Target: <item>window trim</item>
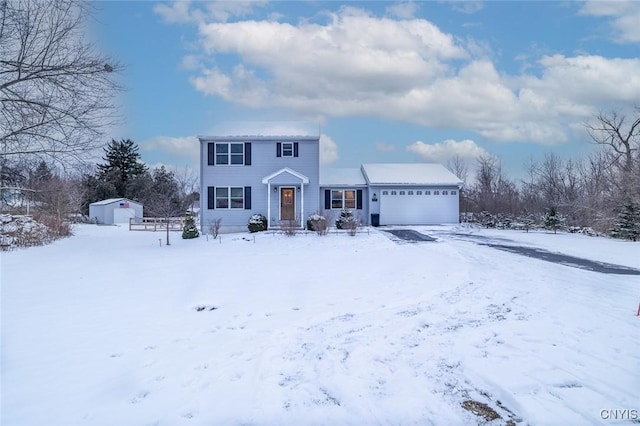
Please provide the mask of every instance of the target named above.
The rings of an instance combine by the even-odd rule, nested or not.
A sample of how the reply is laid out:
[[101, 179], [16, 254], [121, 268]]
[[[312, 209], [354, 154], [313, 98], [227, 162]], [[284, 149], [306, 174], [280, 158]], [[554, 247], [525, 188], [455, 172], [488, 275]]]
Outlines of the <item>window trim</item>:
[[[246, 161], [246, 150], [245, 143], [241, 142], [216, 142], [214, 148], [214, 165], [219, 166], [244, 166]], [[232, 153], [232, 145], [240, 145], [242, 148], [242, 153]], [[218, 146], [222, 146], [227, 145], [227, 153], [218, 153]], [[226, 158], [227, 163], [222, 163], [218, 162], [218, 156], [223, 156], [223, 154]], [[232, 163], [232, 157], [241, 157], [242, 159], [240, 163]]]
[[[281, 149], [281, 156], [284, 157], [293, 157], [294, 155], [294, 143], [292, 142], [282, 142]], [[287, 152], [287, 154], [284, 153]]]
[[[343, 209], [352, 210], [356, 210], [358, 205], [357, 200], [358, 195], [357, 194], [357, 190], [353, 189], [331, 189], [330, 196], [330, 204], [331, 210], [345, 210]], [[347, 192], [353, 193], [353, 199], [348, 199], [353, 202], [353, 207], [347, 207]], [[340, 201], [340, 207], [334, 207], [334, 202], [338, 202], [336, 201]], [[340, 198], [335, 197], [334, 194], [339, 192], [342, 193]]]
[[[214, 206], [216, 210], [245, 210], [245, 197], [245, 187], [225, 186], [216, 186], [214, 191]], [[232, 189], [240, 190], [242, 195], [242, 207], [233, 207], [233, 203], [232, 200], [234, 199], [238, 200], [241, 197], [232, 196]], [[226, 197], [218, 196], [218, 189], [226, 189], [227, 193]], [[227, 207], [220, 207], [218, 203], [219, 200], [226, 200]]]

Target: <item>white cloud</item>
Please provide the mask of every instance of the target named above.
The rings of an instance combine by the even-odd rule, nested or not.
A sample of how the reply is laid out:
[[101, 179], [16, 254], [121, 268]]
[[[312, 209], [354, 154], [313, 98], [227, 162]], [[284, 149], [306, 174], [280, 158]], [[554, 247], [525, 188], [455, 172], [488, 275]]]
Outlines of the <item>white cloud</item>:
[[326, 165], [334, 163], [338, 158], [338, 145], [328, 136], [324, 134], [320, 134], [320, 165]]
[[467, 139], [460, 141], [449, 139], [442, 142], [430, 144], [419, 141], [405, 147], [409, 151], [418, 154], [423, 160], [431, 162], [437, 162], [445, 164], [450, 160], [457, 156], [468, 164], [472, 164], [480, 157], [489, 155], [487, 151], [478, 145], [472, 140]]
[[394, 16], [401, 19], [409, 19], [414, 17], [418, 9], [418, 5], [412, 1], [407, 2], [399, 3], [387, 7], [386, 11], [389, 15]]
[[172, 23], [185, 23], [192, 22], [194, 19], [191, 9], [191, 2], [187, 0], [183, 1], [177, 1], [170, 4], [166, 3], [158, 3], [153, 6], [153, 11], [164, 19], [165, 22]]
[[382, 142], [376, 142], [375, 145], [375, 149], [378, 151], [385, 152], [389, 152], [397, 150], [395, 145]]
[[201, 61], [198, 55], [188, 54], [183, 57], [180, 65], [182, 69], [187, 70], [194, 70], [198, 69], [202, 66]]
[[191, 78], [191, 82], [196, 89], [208, 95], [217, 95], [225, 99], [231, 99], [231, 91], [232, 79], [215, 68], [210, 70], [204, 70], [202, 76]]
[[448, 2], [448, 3], [452, 5], [452, 9], [455, 11], [466, 14], [473, 14], [478, 12], [484, 8], [484, 2], [475, 0], [453, 0]]
[[[295, 112], [299, 117], [369, 116], [432, 127], [469, 129], [491, 140], [498, 141], [556, 144], [566, 142], [572, 126], [583, 121], [603, 106], [640, 100], [640, 59], [626, 59], [589, 55], [568, 57], [557, 55], [543, 57], [516, 76], [497, 71], [489, 46], [469, 39], [463, 46], [457, 37], [443, 32], [429, 21], [414, 18], [397, 20], [386, 17], [377, 17], [355, 7], [344, 7], [337, 12], [328, 14], [326, 23], [304, 21], [294, 24], [262, 20], [202, 23], [198, 25], [203, 57], [231, 53], [239, 58], [235, 65], [203, 68], [191, 77], [192, 84], [199, 92], [252, 108], [278, 108]], [[196, 65], [191, 59], [186, 64]]]
[[640, 6], [640, 2], [634, 0], [602, 1], [588, 1], [584, 3], [580, 11], [581, 14], [586, 15], [611, 18], [610, 25], [613, 31], [613, 38], [617, 41], [623, 43], [635, 43], [640, 42]]
[[254, 11], [254, 6], [262, 6], [268, 3], [266, 0], [243, 1], [235, 1], [221, 0], [202, 2], [192, 2], [189, 0], [179, 0], [172, 3], [159, 3], [153, 6], [154, 12], [161, 16], [166, 23], [186, 23], [193, 22], [202, 23], [208, 20], [212, 20], [218, 22], [225, 22], [234, 17], [241, 17], [251, 15]]
[[180, 159], [189, 161], [192, 164], [197, 165], [199, 160], [199, 142], [196, 136], [175, 137], [163, 136], [158, 136], [144, 141], [139, 144], [142, 151], [160, 151], [174, 157], [178, 160]]

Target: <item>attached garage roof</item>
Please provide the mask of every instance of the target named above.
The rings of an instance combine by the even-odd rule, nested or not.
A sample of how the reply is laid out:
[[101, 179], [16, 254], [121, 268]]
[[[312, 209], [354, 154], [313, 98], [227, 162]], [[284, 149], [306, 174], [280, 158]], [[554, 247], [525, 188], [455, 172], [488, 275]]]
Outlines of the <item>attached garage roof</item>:
[[366, 181], [360, 168], [332, 168], [330, 169], [324, 169], [320, 170], [320, 186], [366, 186]]
[[370, 185], [459, 185], [463, 182], [456, 176], [440, 164], [433, 163], [393, 164], [374, 163], [376, 164], [363, 164], [362, 169], [366, 179]]

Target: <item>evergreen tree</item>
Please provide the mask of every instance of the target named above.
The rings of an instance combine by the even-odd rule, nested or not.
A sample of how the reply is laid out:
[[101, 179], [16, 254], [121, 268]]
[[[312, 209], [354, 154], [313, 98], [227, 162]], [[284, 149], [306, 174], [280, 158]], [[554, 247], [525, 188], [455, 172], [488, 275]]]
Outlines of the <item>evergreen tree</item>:
[[102, 158], [106, 163], [97, 165], [97, 176], [98, 180], [106, 181], [112, 184], [118, 197], [125, 197], [136, 198], [134, 194], [127, 193], [128, 186], [135, 178], [143, 174], [147, 171], [147, 167], [140, 161], [140, 156], [138, 148], [134, 142], [128, 139], [119, 141], [113, 140], [104, 150], [106, 156]]
[[525, 210], [522, 213], [518, 218], [518, 220], [522, 225], [523, 229], [527, 232], [532, 228], [535, 223], [535, 219], [533, 214], [530, 213]]
[[640, 237], [640, 205], [629, 200], [627, 200], [619, 211], [613, 230], [612, 228], [611, 235], [615, 238], [628, 239], [632, 241], [637, 241]]
[[195, 222], [195, 218], [191, 212], [187, 212], [185, 218], [183, 229], [182, 238], [185, 239], [190, 239], [199, 237], [199, 232]]
[[556, 233], [559, 228], [563, 226], [565, 219], [561, 214], [559, 214], [556, 207], [552, 205], [546, 212], [544, 218], [544, 227], [547, 229], [551, 229]]

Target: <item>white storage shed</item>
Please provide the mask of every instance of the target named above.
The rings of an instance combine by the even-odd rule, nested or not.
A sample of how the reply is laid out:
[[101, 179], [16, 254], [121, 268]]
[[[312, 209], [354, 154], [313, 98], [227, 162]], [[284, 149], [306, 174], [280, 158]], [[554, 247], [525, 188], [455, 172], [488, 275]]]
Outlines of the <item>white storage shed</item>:
[[143, 218], [143, 205], [137, 202], [129, 200], [125, 198], [113, 198], [95, 202], [90, 204], [89, 209], [89, 216], [92, 221], [95, 221], [99, 224], [105, 224], [109, 225], [116, 224], [128, 224], [130, 218]]

